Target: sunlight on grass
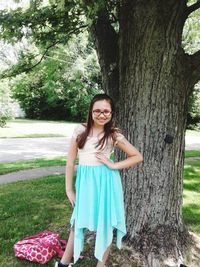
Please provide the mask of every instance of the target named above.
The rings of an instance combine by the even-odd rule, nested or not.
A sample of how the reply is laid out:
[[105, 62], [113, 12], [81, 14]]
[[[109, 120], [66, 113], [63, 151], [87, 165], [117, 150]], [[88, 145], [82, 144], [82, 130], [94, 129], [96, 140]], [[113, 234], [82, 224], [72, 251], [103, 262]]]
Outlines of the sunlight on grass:
[[186, 159], [188, 157], [200, 157], [200, 150], [187, 150], [185, 151], [185, 155]]
[[[72, 211], [72, 208], [65, 194], [65, 184], [63, 175], [59, 175], [57, 176], [49, 176], [28, 181], [17, 182], [10, 184], [0, 186], [0, 252], [0, 267], [14, 267], [31, 266], [29, 267], [41, 266], [41, 264], [33, 263], [15, 258], [13, 251], [13, 246], [17, 241], [29, 236], [39, 233], [46, 230], [56, 232], [60, 234], [61, 239], [68, 239], [67, 225], [68, 227]], [[84, 267], [95, 267], [97, 262], [93, 254], [93, 248], [86, 243], [84, 247], [84, 259], [82, 263], [77, 262], [77, 266]], [[47, 263], [42, 266], [53, 267], [57, 257], [53, 257], [53, 259]], [[73, 182], [73, 188], [75, 183], [75, 176]]]
[[185, 162], [184, 173], [184, 183], [183, 204], [183, 215], [184, 221], [193, 232], [200, 233], [200, 161], [187, 161]]
[[52, 166], [62, 166], [66, 164], [66, 157], [58, 157], [51, 159], [45, 158], [47, 159], [38, 159], [26, 161], [22, 161], [10, 163], [1, 163], [0, 166], [0, 175], [21, 170], [37, 168], [41, 167]]
[[[35, 138], [40, 137], [55, 137], [55, 136], [59, 137], [61, 136], [66, 137], [70, 137], [72, 134], [74, 128], [77, 124], [77, 123], [61, 121], [51, 121], [41, 120], [21, 119], [18, 119], [9, 121], [8, 122], [5, 128], [0, 128], [0, 138], [14, 138], [31, 137]], [[200, 131], [188, 130], [186, 132], [186, 136], [200, 136]]]
[[[35, 180], [23, 181], [2, 185], [0, 187], [0, 267], [15, 267], [28, 266], [33, 267], [42, 265], [19, 260], [14, 257], [13, 248], [14, 243], [26, 236], [34, 235], [45, 230], [53, 231], [59, 233], [63, 239], [68, 238], [67, 229], [72, 210], [72, 208], [65, 194], [65, 186], [64, 175], [58, 175], [56, 176], [50, 176], [39, 178]], [[200, 161], [196, 160], [186, 160], [184, 170], [184, 182], [183, 205], [183, 218], [190, 231], [200, 234]], [[85, 244], [84, 249], [84, 259], [82, 263], [76, 265], [82, 267], [96, 267], [96, 261], [93, 254], [94, 246]], [[61, 161], [64, 162], [64, 158], [54, 160], [25, 162], [24, 166], [35, 166], [38, 164], [45, 164], [50, 165]], [[115, 257], [118, 253], [118, 250], [111, 258], [109, 262], [117, 264]], [[52, 260], [43, 266], [52, 266], [56, 259], [55, 256]], [[19, 162], [11, 167], [16, 167], [23, 168], [23, 164]], [[75, 176], [72, 183], [75, 188]], [[112, 251], [114, 252], [116, 248], [114, 247]], [[121, 253], [127, 253], [122, 250]]]
[[0, 128], [0, 138], [14, 138], [31, 137], [35, 138], [40, 137], [53, 137], [57, 136], [58, 137], [62, 136], [65, 137], [69, 137], [71, 136], [75, 126], [77, 125], [77, 123], [50, 121], [30, 120], [20, 119], [15, 119], [17, 120], [9, 121], [7, 124], [5, 128]]
[[[59, 232], [62, 238], [66, 240], [67, 236], [65, 226], [70, 217], [72, 209], [67, 200], [65, 193], [65, 184], [63, 175], [59, 175], [57, 176], [51, 176], [35, 180], [12, 183], [12, 184], [0, 186], [0, 252], [1, 250], [0, 258], [1, 266], [37, 266], [37, 265], [21, 261], [15, 259], [12, 249], [14, 243], [26, 236], [35, 235], [35, 234], [45, 230]], [[51, 262], [43, 266], [52, 266], [52, 260]], [[60, 232], [61, 227], [63, 227], [64, 231]]]
[[186, 135], [191, 136], [200, 136], [200, 131], [194, 130], [186, 130]]

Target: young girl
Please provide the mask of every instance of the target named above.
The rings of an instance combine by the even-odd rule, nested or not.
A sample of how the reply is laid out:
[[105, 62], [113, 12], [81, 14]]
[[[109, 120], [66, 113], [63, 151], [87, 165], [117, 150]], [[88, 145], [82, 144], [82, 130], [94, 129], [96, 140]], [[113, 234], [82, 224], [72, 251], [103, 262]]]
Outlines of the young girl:
[[[95, 252], [95, 256], [98, 260], [97, 267], [104, 267], [107, 260], [113, 237], [113, 228], [117, 229], [117, 245], [120, 249], [122, 237], [126, 234], [126, 230], [124, 212], [123, 192], [119, 173], [119, 169], [131, 167], [143, 161], [143, 157], [133, 145], [129, 143], [126, 139], [113, 125], [114, 105], [112, 100], [107, 94], [98, 94], [92, 99], [89, 110], [87, 124], [76, 127], [73, 134], [69, 150], [66, 168], [66, 193], [69, 200], [74, 208], [70, 222], [71, 224], [71, 229], [67, 246], [64, 254], [60, 262], [56, 262], [55, 267], [62, 267], [71, 266], [72, 259], [74, 256], [74, 263], [77, 261], [83, 248], [84, 234], [85, 227], [91, 231], [96, 231]], [[128, 155], [125, 160], [118, 162], [114, 162], [109, 159], [114, 146], [116, 146], [124, 151]], [[74, 163], [78, 153], [79, 157], [79, 163], [77, 171], [76, 186], [76, 195], [72, 187], [72, 180], [74, 169]]]

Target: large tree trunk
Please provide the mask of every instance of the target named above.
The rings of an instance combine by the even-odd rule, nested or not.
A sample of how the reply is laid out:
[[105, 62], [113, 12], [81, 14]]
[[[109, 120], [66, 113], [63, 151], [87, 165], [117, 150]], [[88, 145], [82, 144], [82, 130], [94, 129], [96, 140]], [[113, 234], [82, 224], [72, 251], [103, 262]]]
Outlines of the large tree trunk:
[[175, 264], [181, 260], [181, 256], [187, 241], [187, 233], [183, 225], [181, 212], [182, 204], [184, 154], [187, 104], [190, 86], [182, 67], [187, 63], [182, 61], [181, 36], [183, 24], [182, 19], [185, 7], [183, 1], [173, 1], [173, 5], [155, 1], [142, 1], [136, 5], [134, 1], [124, 1], [120, 14], [120, 73], [119, 96], [121, 111], [119, 118], [120, 125], [127, 134], [127, 138], [133, 143], [144, 156], [144, 163], [135, 169], [123, 170], [123, 182], [125, 197], [126, 221], [128, 233], [126, 241], [143, 254], [149, 267], [161, 266], [161, 262], [167, 258], [173, 258]]
[[[188, 233], [183, 224], [182, 216], [183, 176], [185, 137], [188, 98], [195, 81], [192, 77], [191, 73], [195, 74], [195, 63], [200, 58], [197, 52], [192, 63], [181, 47], [182, 32], [187, 13], [187, 7], [185, 1], [144, 0], [140, 1], [122, 0], [120, 6], [119, 31], [119, 43], [114, 39], [114, 47], [119, 47], [119, 52], [115, 58], [119, 59], [119, 74], [109, 78], [114, 80], [110, 89], [105, 82], [105, 90], [114, 95], [117, 89], [118, 103], [117, 120], [128, 140], [143, 154], [144, 162], [137, 167], [122, 171], [125, 205], [127, 231], [126, 242], [137, 252], [141, 253], [147, 266], [152, 267], [168, 266], [167, 261], [172, 266], [179, 266], [178, 264], [184, 262], [183, 258], [189, 238]], [[97, 30], [102, 28], [97, 21], [96, 28], [92, 28], [104, 80], [108, 79], [105, 66], [107, 58], [102, 43], [106, 40], [106, 35], [102, 36]], [[123, 153], [119, 153], [119, 158], [123, 158]], [[112, 60], [114, 63], [114, 57], [112, 53]], [[116, 88], [118, 83], [120, 89]]]

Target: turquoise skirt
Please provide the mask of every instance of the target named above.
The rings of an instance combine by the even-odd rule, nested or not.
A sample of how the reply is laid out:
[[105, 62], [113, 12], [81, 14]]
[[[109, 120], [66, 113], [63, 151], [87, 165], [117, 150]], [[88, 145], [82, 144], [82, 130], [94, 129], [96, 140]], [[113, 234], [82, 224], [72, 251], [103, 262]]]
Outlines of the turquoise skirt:
[[71, 226], [74, 226], [74, 263], [77, 261], [83, 248], [84, 242], [84, 231], [87, 227], [88, 230], [96, 232], [95, 249], [94, 255], [98, 260], [102, 261], [104, 253], [108, 247], [112, 243], [113, 235], [113, 230], [117, 229], [117, 235], [116, 244], [118, 248], [121, 248], [121, 244], [122, 238], [126, 233], [124, 210], [123, 192], [120, 175], [118, 170], [113, 170], [104, 165], [79, 165], [77, 170], [76, 187], [76, 203], [70, 220]]

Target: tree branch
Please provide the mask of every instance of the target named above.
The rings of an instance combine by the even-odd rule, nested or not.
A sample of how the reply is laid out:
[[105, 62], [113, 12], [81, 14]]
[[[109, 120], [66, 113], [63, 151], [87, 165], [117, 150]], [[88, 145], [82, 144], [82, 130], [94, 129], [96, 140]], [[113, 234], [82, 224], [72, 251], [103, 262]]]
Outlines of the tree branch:
[[44, 53], [43, 54], [38, 62], [32, 66], [24, 70], [26, 71], [23, 72], [28, 72], [29, 71], [41, 63], [43, 59], [49, 50], [49, 49], [53, 47], [61, 41], [58, 41], [56, 42], [45, 49]]
[[192, 55], [190, 55], [190, 59], [192, 75], [191, 74], [192, 83], [195, 84], [200, 80], [200, 50], [198, 51]]
[[198, 1], [196, 3], [192, 5], [187, 8], [187, 15], [191, 14], [191, 13], [200, 8], [200, 0], [196, 0]]
[[[47, 47], [38, 62], [33, 65], [29, 67], [28, 68], [26, 64], [25, 64], [21, 66], [21, 70], [15, 73], [14, 74], [11, 70], [11, 74], [1, 75], [0, 79], [5, 78], [10, 78], [17, 75], [24, 73], [26, 73], [30, 71], [42, 62], [42, 61], [49, 50], [49, 49], [53, 47], [59, 43], [63, 43], [62, 42], [61, 40], [58, 40], [56, 41], [52, 44]], [[81, 26], [75, 29], [72, 29], [68, 34], [69, 37], [72, 34], [76, 34], [78, 33], [80, 29], [88, 27], [88, 25], [81, 25]], [[6, 71], [5, 72], [6, 74]]]
[[[2, 77], [0, 77], [1, 78], [10, 78], [17, 75], [24, 73], [26, 73], [30, 71], [42, 62], [43, 59], [49, 50], [51, 48], [60, 42], [58, 41], [52, 44], [48, 47], [45, 50], [39, 61], [35, 64], [30, 67], [26, 67], [28, 66], [25, 64], [21, 66], [21, 70], [17, 71], [19, 72], [13, 73], [11, 70], [11, 74], [5, 74], [5, 76], [3, 73]], [[6, 71], [4, 72], [6, 73]]]

